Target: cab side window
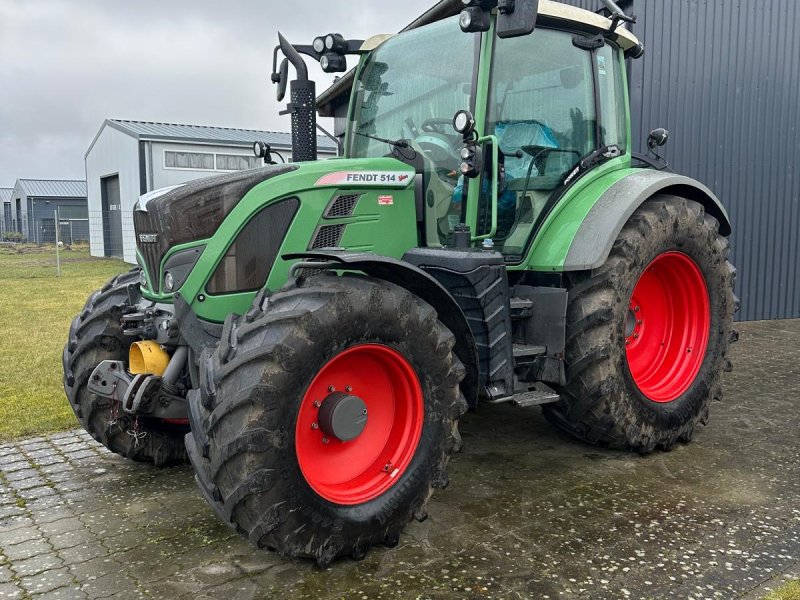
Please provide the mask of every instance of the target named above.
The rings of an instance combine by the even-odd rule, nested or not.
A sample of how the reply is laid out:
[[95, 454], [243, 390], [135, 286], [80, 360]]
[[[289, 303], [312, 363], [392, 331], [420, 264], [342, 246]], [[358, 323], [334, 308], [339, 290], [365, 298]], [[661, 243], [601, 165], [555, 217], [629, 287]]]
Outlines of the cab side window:
[[603, 145], [617, 145], [623, 154], [626, 150], [628, 141], [626, 106], [626, 96], [624, 88], [624, 64], [621, 51], [606, 45], [597, 51], [596, 56], [601, 106], [601, 117], [603, 140]]

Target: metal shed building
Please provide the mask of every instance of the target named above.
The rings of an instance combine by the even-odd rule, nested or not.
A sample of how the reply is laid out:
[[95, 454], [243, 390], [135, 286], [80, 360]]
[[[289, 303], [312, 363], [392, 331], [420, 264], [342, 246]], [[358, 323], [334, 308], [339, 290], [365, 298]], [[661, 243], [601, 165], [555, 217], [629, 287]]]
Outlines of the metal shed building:
[[10, 229], [11, 225], [11, 200], [13, 193], [13, 188], [0, 188], [0, 214], [0, 239], [2, 239], [4, 233]]
[[61, 224], [58, 240], [68, 242], [88, 240], [88, 220], [86, 182], [79, 180], [18, 179], [12, 193], [10, 204], [10, 226], [6, 231], [14, 231], [22, 234], [24, 240], [33, 243], [54, 243], [56, 239], [56, 212]]
[[[151, 191], [184, 183], [191, 180], [260, 166], [263, 161], [254, 156], [252, 148], [255, 141], [265, 141], [289, 160], [291, 153], [291, 135], [287, 133], [179, 124], [106, 119], [85, 154], [91, 237], [90, 243], [92, 256], [118, 256], [131, 263], [135, 262], [135, 244], [132, 217], [133, 207], [140, 196]], [[330, 139], [320, 136], [318, 143], [320, 159], [336, 156], [338, 148]]]
[[[720, 0], [624, 0], [618, 3], [639, 19], [632, 29], [645, 45], [644, 58], [630, 62], [629, 69], [634, 150], [642, 151], [648, 132], [657, 127], [666, 127], [672, 135], [663, 153], [675, 170], [706, 183], [723, 200], [732, 220], [733, 263], [738, 267], [737, 291], [742, 303], [738, 318], [745, 320], [800, 318], [800, 136], [800, 4], [793, 0], [769, 0], [762, 2], [724, 2]], [[347, 76], [320, 97], [320, 112], [337, 117], [337, 132], [343, 129], [349, 81]], [[410, 26], [415, 27], [458, 11], [460, 2], [443, 0]], [[592, 11], [601, 8], [600, 0], [561, 0]]]

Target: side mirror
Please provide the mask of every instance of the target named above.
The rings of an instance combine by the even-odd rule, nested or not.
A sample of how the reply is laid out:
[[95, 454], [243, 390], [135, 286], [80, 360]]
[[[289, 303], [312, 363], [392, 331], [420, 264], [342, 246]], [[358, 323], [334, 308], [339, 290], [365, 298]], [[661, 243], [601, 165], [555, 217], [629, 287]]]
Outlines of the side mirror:
[[277, 89], [276, 93], [277, 99], [280, 103], [284, 99], [288, 82], [288, 73], [289, 63], [288, 59], [284, 58], [277, 73], [273, 73], [271, 77], [273, 83], [277, 84]]
[[666, 129], [662, 128], [657, 128], [650, 132], [647, 142], [648, 148], [652, 151], [654, 151], [656, 147], [661, 147], [665, 145], [668, 141], [669, 137], [669, 133]]
[[498, 0], [497, 34], [499, 38], [510, 38], [528, 35], [532, 33], [535, 29], [538, 15], [539, 5], [539, 0]]

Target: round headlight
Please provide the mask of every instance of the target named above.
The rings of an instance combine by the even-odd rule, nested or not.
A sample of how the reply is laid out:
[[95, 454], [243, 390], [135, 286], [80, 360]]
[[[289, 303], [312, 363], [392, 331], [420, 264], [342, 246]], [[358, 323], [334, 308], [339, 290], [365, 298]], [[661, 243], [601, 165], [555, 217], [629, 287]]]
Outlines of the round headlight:
[[334, 49], [335, 43], [336, 42], [335, 38], [333, 34], [330, 34], [325, 37], [325, 48], [330, 51]]
[[462, 160], [468, 160], [472, 157], [473, 153], [469, 147], [466, 146], [461, 149], [460, 154]]
[[313, 42], [313, 47], [314, 51], [320, 54], [324, 52], [326, 45], [326, 40], [322, 37], [316, 37]]
[[459, 20], [459, 25], [462, 30], [468, 30], [472, 24], [472, 12], [464, 10], [460, 13]]
[[170, 272], [166, 272], [165, 275], [164, 279], [165, 289], [168, 291], [173, 291], [175, 282], [173, 276]]
[[145, 287], [147, 287], [147, 278], [144, 270], [143, 267], [140, 271], [140, 284]]
[[456, 113], [453, 120], [454, 129], [461, 135], [467, 135], [472, 132], [475, 124], [474, 118], [470, 112], [465, 110], [461, 110]]
[[330, 62], [329, 56], [325, 55], [323, 55], [320, 59], [320, 65], [324, 72], [325, 71], [329, 68]]

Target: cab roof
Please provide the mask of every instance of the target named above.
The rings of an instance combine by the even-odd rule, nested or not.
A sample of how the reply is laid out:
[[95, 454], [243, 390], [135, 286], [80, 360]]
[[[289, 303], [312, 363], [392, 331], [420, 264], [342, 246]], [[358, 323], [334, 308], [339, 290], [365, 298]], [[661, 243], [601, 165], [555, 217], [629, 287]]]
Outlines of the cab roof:
[[[551, 0], [540, 0], [538, 23], [558, 27], [584, 29], [592, 33], [600, 33], [608, 31], [611, 26], [611, 21], [603, 15]], [[317, 106], [320, 116], [327, 117], [333, 116], [335, 109], [349, 101], [349, 96], [355, 75], [355, 69], [351, 69], [318, 97]], [[400, 34], [461, 13], [464, 5], [461, 0], [442, 0], [402, 30]], [[621, 23], [612, 37], [624, 51], [638, 46], [641, 42]], [[393, 36], [384, 34], [368, 39], [365, 43], [364, 50], [371, 50]]]

